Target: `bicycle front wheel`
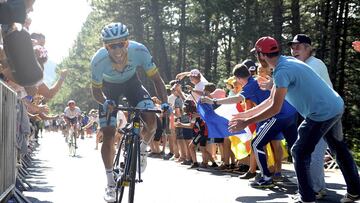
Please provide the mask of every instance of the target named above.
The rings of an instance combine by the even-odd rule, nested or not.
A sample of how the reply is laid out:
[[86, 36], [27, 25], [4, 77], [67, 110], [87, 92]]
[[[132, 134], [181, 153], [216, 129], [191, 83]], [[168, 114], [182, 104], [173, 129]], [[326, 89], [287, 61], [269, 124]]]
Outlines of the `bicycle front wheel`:
[[130, 174], [129, 172], [130, 178], [129, 197], [129, 203], [133, 203], [134, 201], [135, 189], [136, 179], [136, 175], [137, 171], [136, 171], [138, 160], [137, 160], [139, 153], [139, 136], [135, 136], [134, 138], [132, 154], [131, 155], [131, 159]]

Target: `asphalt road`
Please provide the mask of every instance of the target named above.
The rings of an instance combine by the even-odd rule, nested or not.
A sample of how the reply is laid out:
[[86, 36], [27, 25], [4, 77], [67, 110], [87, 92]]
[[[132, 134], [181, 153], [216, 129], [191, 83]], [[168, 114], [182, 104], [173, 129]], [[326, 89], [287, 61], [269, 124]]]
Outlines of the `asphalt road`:
[[[281, 184], [271, 189], [255, 189], [248, 186], [249, 181], [245, 180], [241, 180], [234, 174], [215, 171], [202, 171], [194, 170], [173, 161], [166, 161], [154, 158], [148, 158], [148, 165], [146, 170], [143, 175], [144, 182], [136, 185], [135, 198], [135, 202], [158, 203], [233, 203], [245, 202], [247, 203], [258, 202], [291, 202], [291, 197], [297, 189], [295, 184], [296, 178], [291, 164], [284, 164], [284, 175], [291, 181], [285, 184]], [[92, 203], [104, 203], [103, 196], [106, 183], [105, 173], [99, 150], [94, 150], [95, 144], [95, 138], [87, 138], [84, 140], [79, 140], [79, 148], [77, 152], [78, 157], [70, 157], [68, 154], [68, 149], [61, 134], [53, 132], [46, 132], [39, 141], [40, 145], [34, 155], [34, 166], [28, 169], [31, 176], [27, 179], [34, 188], [24, 193], [29, 200], [35, 203], [47, 203], [51, 202], [58, 203], [81, 203], [85, 202]], [[326, 179], [328, 190], [328, 194], [325, 199], [318, 202], [339, 202], [339, 200], [346, 192], [346, 187], [340, 172], [336, 171], [326, 172]]]

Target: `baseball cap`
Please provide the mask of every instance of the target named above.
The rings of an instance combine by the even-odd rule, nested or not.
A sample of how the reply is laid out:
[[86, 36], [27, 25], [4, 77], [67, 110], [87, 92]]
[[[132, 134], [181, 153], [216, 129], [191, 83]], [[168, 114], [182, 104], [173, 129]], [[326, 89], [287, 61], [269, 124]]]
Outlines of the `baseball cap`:
[[201, 74], [199, 70], [197, 69], [192, 69], [190, 72], [190, 76], [199, 76]]
[[269, 36], [264, 36], [266, 37], [262, 37], [256, 41], [255, 46], [251, 51], [251, 52], [258, 51], [256, 52], [267, 53], [273, 53], [281, 51], [277, 41], [273, 38]]
[[246, 66], [249, 71], [256, 71], [257, 67], [255, 63], [251, 60], [250, 59], [246, 59], [242, 64]]
[[305, 34], [299, 34], [295, 35], [295, 36], [292, 41], [288, 42], [287, 45], [290, 46], [295, 43], [306, 43], [310, 45], [311, 45], [311, 41], [310, 37], [309, 37]]

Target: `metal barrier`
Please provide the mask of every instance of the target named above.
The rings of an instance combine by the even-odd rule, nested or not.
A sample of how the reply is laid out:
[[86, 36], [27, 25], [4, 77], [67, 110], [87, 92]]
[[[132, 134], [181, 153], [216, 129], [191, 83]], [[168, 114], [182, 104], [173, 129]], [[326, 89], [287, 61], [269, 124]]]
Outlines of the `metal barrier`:
[[17, 98], [16, 93], [7, 86], [2, 82], [0, 80], [0, 202], [1, 202], [12, 193], [13, 193], [15, 188], [16, 174], [16, 150], [15, 146], [16, 136], [16, 110]]

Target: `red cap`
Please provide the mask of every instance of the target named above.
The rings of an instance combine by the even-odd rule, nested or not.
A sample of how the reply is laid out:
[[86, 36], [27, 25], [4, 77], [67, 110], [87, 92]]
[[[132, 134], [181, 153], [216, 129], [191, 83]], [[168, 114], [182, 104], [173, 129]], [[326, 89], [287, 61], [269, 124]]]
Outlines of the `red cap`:
[[275, 39], [269, 36], [265, 36], [267, 37], [262, 37], [256, 41], [255, 46], [251, 51], [251, 52], [258, 51], [256, 52], [266, 53], [270, 53], [279, 52], [280, 50], [278, 43]]

